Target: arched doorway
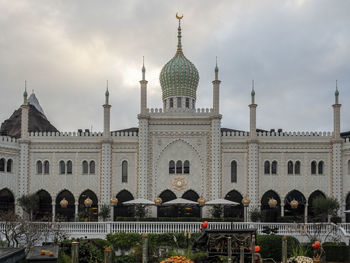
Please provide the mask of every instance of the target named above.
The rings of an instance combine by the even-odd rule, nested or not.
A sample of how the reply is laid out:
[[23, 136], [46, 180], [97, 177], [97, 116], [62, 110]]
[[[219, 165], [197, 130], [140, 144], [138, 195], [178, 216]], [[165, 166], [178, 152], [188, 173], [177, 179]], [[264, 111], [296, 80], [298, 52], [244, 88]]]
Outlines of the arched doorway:
[[116, 197], [118, 200], [118, 202], [114, 210], [114, 218], [119, 217], [133, 217], [134, 215], [134, 206], [127, 206], [123, 205], [123, 202], [129, 201], [134, 199], [133, 195], [128, 191], [126, 190], [121, 190], [116, 196]]
[[224, 217], [241, 218], [245, 217], [244, 216], [244, 208], [242, 202], [243, 197], [238, 191], [234, 190], [233, 190], [226, 194], [225, 199], [235, 202], [236, 202], [240, 204], [236, 206], [225, 206], [224, 209]]
[[48, 192], [44, 190], [41, 190], [36, 193], [38, 195], [39, 199], [39, 207], [38, 211], [35, 216], [35, 220], [38, 221], [52, 221], [52, 200], [51, 196]]
[[326, 198], [325, 194], [318, 190], [316, 190], [309, 196], [308, 201], [308, 221], [314, 222], [318, 222], [322, 219], [316, 215], [315, 214], [313, 210], [313, 201], [317, 198]]
[[[159, 208], [158, 206], [157, 213], [158, 217], [177, 217], [178, 215], [178, 211], [176, 207], [174, 206], [160, 206]], [[177, 198], [175, 194], [171, 191], [169, 190], [165, 190], [158, 196], [162, 199], [162, 203], [164, 203], [173, 200]]]
[[15, 205], [15, 201], [14, 196], [10, 190], [6, 188], [5, 188], [0, 191], [0, 213], [14, 212]]
[[[263, 218], [265, 222], [277, 222], [278, 218], [280, 217], [281, 207], [281, 201], [279, 196], [275, 191], [271, 190], [267, 191], [261, 198], [261, 211], [263, 215]], [[273, 199], [277, 201], [277, 203], [276, 207], [270, 207], [269, 202], [272, 198]]]
[[[98, 221], [98, 200], [96, 195], [93, 191], [89, 190], [85, 190], [79, 197], [78, 203], [79, 201], [78, 209], [79, 215], [79, 219], [85, 221]], [[86, 205], [86, 200], [90, 200], [89, 199], [91, 200], [90, 205]]]
[[[200, 217], [200, 209], [199, 205], [193, 205], [195, 206], [181, 207], [181, 213], [178, 215], [181, 217]], [[198, 202], [199, 196], [196, 192], [192, 190], [187, 190], [182, 196], [182, 198], [196, 202]]]
[[[56, 221], [64, 221], [68, 222], [70, 221], [74, 221], [75, 217], [75, 199], [73, 195], [70, 191], [66, 190], [63, 190], [57, 195], [56, 200], [55, 213]], [[60, 203], [64, 198], [67, 202], [67, 206], [66, 207], [62, 207]]]
[[[349, 192], [346, 198], [346, 205], [345, 210], [350, 210], [350, 194]], [[350, 223], [350, 213], [346, 213], [346, 223]]]
[[[292, 191], [288, 193], [285, 199], [284, 214], [286, 216], [292, 216], [296, 222], [303, 222], [304, 220], [305, 209], [306, 199], [302, 193], [300, 191], [296, 190], [292, 190]], [[292, 201], [295, 200], [298, 202], [298, 206], [296, 208], [292, 208], [290, 204], [291, 200]]]

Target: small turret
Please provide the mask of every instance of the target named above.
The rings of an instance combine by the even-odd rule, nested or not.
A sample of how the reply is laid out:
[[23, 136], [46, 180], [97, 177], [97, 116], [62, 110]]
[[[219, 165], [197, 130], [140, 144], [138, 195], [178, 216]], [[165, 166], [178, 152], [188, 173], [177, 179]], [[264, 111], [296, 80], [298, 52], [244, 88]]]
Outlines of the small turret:
[[26, 85], [27, 87], [26, 83], [26, 79], [25, 81], [25, 90], [23, 94], [24, 99], [24, 103], [22, 104], [27, 105], [28, 103], [27, 97], [28, 97], [27, 89]]
[[252, 80], [252, 84], [251, 99], [251, 104], [255, 104], [255, 95], [254, 84], [254, 80]]
[[218, 75], [219, 69], [217, 63], [217, 58], [216, 56], [216, 60], [215, 73], [215, 80], [218, 80]]
[[146, 71], [144, 63], [144, 57], [143, 55], [143, 60], [142, 73], [142, 80], [145, 80], [145, 73]]
[[332, 105], [333, 109], [333, 127], [334, 125], [333, 131], [333, 135], [335, 139], [339, 139], [340, 137], [340, 112], [341, 104], [339, 104], [339, 93], [338, 89], [337, 80], [336, 81], [335, 99], [335, 103]]
[[339, 93], [337, 84], [337, 80], [336, 79], [336, 83], [335, 98], [335, 104], [339, 104]]
[[105, 105], [109, 105], [109, 96], [108, 83], [108, 79], [107, 81], [107, 85], [105, 95]]

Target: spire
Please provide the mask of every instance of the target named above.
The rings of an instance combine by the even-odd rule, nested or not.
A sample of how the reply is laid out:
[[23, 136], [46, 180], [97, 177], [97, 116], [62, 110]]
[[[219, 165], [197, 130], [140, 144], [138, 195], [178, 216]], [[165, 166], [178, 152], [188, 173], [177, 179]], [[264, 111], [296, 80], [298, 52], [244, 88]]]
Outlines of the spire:
[[216, 60], [215, 73], [215, 80], [218, 80], [218, 71], [219, 71], [217, 62], [217, 58], [216, 56]]
[[183, 15], [181, 16], [178, 15], [178, 13], [176, 13], [176, 17], [179, 21], [178, 32], [178, 42], [177, 51], [182, 51], [181, 36], [182, 38], [181, 33], [181, 20], [183, 17]]
[[23, 94], [24, 100], [24, 105], [27, 105], [27, 95], [28, 97], [27, 90], [27, 82], [25, 79], [25, 90]]
[[252, 84], [251, 99], [251, 104], [255, 104], [255, 95], [254, 84], [254, 80], [252, 80]]
[[142, 80], [145, 80], [145, 74], [146, 70], [144, 64], [144, 57], [143, 55], [143, 60], [142, 73]]
[[108, 83], [108, 79], [107, 81], [107, 85], [105, 95], [105, 105], [108, 105], [109, 103], [109, 96]]
[[339, 93], [338, 88], [337, 81], [336, 79], [336, 84], [335, 99], [335, 104], [339, 104]]

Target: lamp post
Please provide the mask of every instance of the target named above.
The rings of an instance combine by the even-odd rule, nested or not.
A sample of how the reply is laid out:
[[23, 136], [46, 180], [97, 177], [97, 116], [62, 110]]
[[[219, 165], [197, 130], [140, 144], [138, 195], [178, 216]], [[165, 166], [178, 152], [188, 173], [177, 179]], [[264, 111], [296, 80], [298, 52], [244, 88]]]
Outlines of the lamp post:
[[202, 208], [205, 204], [205, 200], [206, 201], [203, 197], [200, 197], [198, 200], [199, 207], [200, 211], [200, 218], [202, 218]]
[[247, 222], [248, 221], [248, 217], [247, 210], [250, 203], [250, 200], [248, 198], [244, 198], [243, 200], [242, 198], [242, 203], [244, 207], [244, 222]]
[[158, 209], [161, 205], [162, 203], [162, 199], [159, 197], [154, 200], [155, 204], [157, 207], [157, 221], [158, 219]]
[[113, 198], [112, 197], [110, 201], [112, 208], [112, 214], [111, 212], [112, 216], [112, 221], [114, 221], [114, 213], [116, 208], [114, 207], [117, 206], [118, 203], [118, 199], [114, 197]]
[[90, 223], [90, 208], [93, 203], [93, 201], [88, 197], [84, 200], [84, 204], [87, 209], [88, 215], [88, 220]]

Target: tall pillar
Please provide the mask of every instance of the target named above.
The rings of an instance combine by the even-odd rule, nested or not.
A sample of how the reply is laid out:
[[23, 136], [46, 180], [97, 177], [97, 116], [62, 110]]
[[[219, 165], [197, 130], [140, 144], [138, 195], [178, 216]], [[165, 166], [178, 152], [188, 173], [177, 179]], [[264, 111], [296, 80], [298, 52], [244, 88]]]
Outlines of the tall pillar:
[[78, 219], [79, 221], [79, 214], [78, 216], [79, 210], [79, 202], [75, 202], [75, 219]]
[[250, 138], [252, 139], [256, 138], [256, 112], [257, 104], [255, 104], [255, 98], [254, 83], [254, 79], [252, 83], [251, 100], [251, 104], [249, 105], [250, 111]]
[[339, 104], [339, 93], [338, 88], [336, 83], [335, 99], [335, 103], [332, 105], [333, 109], [333, 126], [334, 124], [333, 135], [334, 139], [336, 139], [340, 138], [340, 114], [341, 104]]
[[304, 211], [304, 223], [307, 223], [308, 221], [308, 204], [306, 201]]
[[219, 70], [216, 62], [215, 73], [215, 80], [211, 83], [213, 83], [213, 110], [215, 114], [219, 114], [220, 110], [219, 112], [220, 98], [219, 100], [220, 94], [220, 85], [221, 81], [218, 78], [218, 72]]
[[142, 79], [140, 82], [140, 110], [141, 114], [146, 114], [147, 108], [147, 85], [148, 81], [146, 80], [145, 79], [145, 74], [146, 70], [144, 65], [144, 61], [143, 59], [142, 75]]
[[56, 210], [55, 212], [56, 208], [55, 210], [56, 206], [56, 204], [54, 201], [52, 204], [52, 222], [55, 222], [55, 216]]
[[211, 197], [212, 199], [216, 199], [221, 198], [221, 143], [221, 115], [214, 116], [211, 122], [211, 192], [212, 190]]

